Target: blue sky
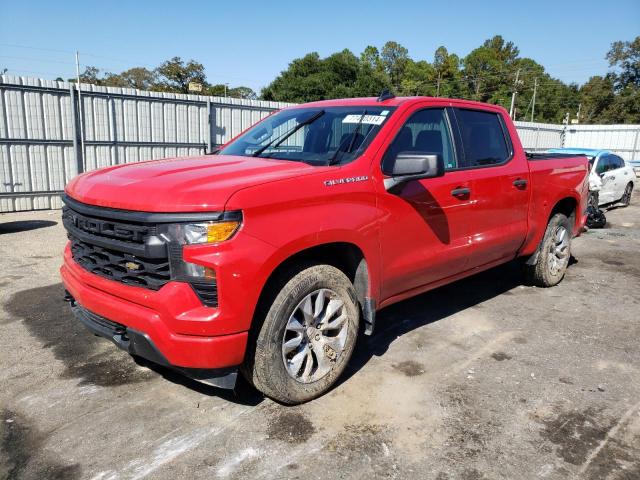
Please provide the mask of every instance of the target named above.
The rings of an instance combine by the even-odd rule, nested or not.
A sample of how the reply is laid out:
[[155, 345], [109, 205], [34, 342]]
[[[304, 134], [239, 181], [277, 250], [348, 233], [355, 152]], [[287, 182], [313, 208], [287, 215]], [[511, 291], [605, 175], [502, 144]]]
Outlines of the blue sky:
[[312, 51], [325, 55], [347, 48], [358, 54], [369, 44], [380, 47], [388, 40], [395, 40], [408, 48], [412, 58], [432, 60], [435, 49], [442, 44], [462, 57], [496, 33], [518, 45], [522, 56], [528, 56], [543, 64], [552, 75], [565, 81], [585, 82], [591, 75], [606, 73], [607, 64], [603, 57], [614, 40], [630, 40], [640, 34], [640, 0], [583, 1], [565, 0], [526, 2], [522, 1], [402, 0], [387, 2], [377, 0], [269, 1], [201, 2], [68, 0], [64, 2], [0, 0], [0, 67], [14, 74], [47, 78], [75, 76], [74, 52], [79, 49], [82, 64], [96, 66], [104, 70], [118, 72], [134, 66], [154, 67], [171, 56], [196, 59], [204, 64], [210, 82], [217, 83], [243, 84], [259, 90], [284, 69], [291, 60]]

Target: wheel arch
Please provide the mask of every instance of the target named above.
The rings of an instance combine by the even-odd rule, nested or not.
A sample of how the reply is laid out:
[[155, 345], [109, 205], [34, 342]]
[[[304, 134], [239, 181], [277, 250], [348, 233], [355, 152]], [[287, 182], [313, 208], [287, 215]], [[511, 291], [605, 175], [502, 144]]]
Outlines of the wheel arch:
[[359, 301], [362, 305], [366, 297], [371, 296], [371, 292], [375, 291], [372, 287], [368, 261], [362, 248], [355, 243], [344, 241], [333, 241], [335, 242], [320, 243], [300, 249], [278, 262], [267, 277], [261, 289], [259, 302], [276, 283], [282, 283], [298, 266], [306, 264], [325, 264], [333, 266], [343, 272], [353, 284]]
[[565, 215], [569, 219], [571, 223], [575, 228], [577, 219], [577, 210], [579, 202], [575, 197], [571, 196], [566, 196], [555, 203], [549, 214], [547, 219], [547, 223], [555, 214], [560, 213]]
[[518, 256], [527, 258], [527, 263], [531, 264], [537, 262], [537, 249], [544, 236], [548, 223], [555, 214], [560, 213], [564, 214], [569, 220], [575, 231], [571, 232], [575, 235], [578, 228], [580, 228], [581, 217], [578, 213], [578, 209], [580, 205], [580, 201], [577, 196], [569, 193], [566, 193], [558, 198], [552, 203], [552, 207], [547, 210], [548, 207], [536, 215], [530, 224], [530, 235], [526, 240], [520, 250]]

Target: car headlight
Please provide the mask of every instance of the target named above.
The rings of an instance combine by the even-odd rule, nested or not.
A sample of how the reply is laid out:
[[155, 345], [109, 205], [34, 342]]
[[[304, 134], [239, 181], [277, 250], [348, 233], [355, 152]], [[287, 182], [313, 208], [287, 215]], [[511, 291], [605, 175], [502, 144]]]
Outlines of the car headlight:
[[210, 222], [204, 223], [188, 224], [182, 225], [183, 236], [185, 244], [194, 244], [217, 243], [227, 240], [233, 236], [240, 226], [240, 220], [231, 220], [229, 221]]
[[213, 269], [200, 265], [188, 262], [183, 259], [183, 249], [185, 246], [221, 243], [232, 238], [242, 224], [242, 214], [238, 211], [233, 212], [211, 213], [210, 220], [205, 217], [202, 221], [191, 223], [175, 223], [158, 225], [159, 232], [167, 243], [172, 279], [176, 280], [193, 282], [199, 279], [204, 280], [215, 281], [216, 274]]

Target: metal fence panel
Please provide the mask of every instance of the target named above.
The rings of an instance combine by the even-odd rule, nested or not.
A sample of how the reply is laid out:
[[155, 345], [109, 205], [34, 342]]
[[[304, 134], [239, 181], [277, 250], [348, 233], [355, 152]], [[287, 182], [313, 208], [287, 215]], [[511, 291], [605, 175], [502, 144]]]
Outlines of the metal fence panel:
[[[79, 94], [72, 83], [2, 75], [0, 81], [0, 212], [61, 207], [59, 195], [68, 181], [79, 173], [79, 168], [85, 171], [108, 166], [170, 157], [200, 155], [212, 146], [223, 144], [273, 111], [291, 104], [274, 102], [144, 91], [82, 84]], [[640, 125], [553, 125], [517, 121], [516, 126], [524, 148], [531, 151], [567, 146], [610, 149], [628, 160], [640, 158]], [[288, 142], [300, 142], [299, 138], [291, 138]]]
[[0, 212], [61, 207], [59, 195], [66, 183], [78, 173], [78, 166], [87, 171], [107, 166], [153, 159], [201, 155], [211, 146], [222, 144], [273, 111], [290, 105], [283, 103], [145, 91], [83, 84], [79, 95], [71, 83], [3, 75], [0, 81]]
[[565, 146], [570, 147], [576, 147], [602, 149], [610, 150], [619, 155], [626, 160], [636, 160], [640, 158], [640, 146], [639, 142], [640, 132], [640, 125], [572, 125], [567, 127], [567, 134]]
[[516, 121], [515, 123], [522, 145], [526, 150], [535, 152], [551, 148], [558, 148], [562, 147], [564, 126], [560, 125], [546, 124], [540, 123]]

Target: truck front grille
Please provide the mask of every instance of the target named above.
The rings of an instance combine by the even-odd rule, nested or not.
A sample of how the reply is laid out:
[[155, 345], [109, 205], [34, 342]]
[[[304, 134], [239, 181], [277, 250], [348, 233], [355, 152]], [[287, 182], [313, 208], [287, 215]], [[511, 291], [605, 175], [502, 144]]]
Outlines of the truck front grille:
[[84, 242], [70, 235], [72, 256], [75, 261], [87, 271], [118, 282], [157, 290], [170, 280], [170, 267], [168, 258], [152, 259], [143, 258], [119, 251]]
[[159, 289], [171, 279], [170, 263], [165, 242], [157, 235], [157, 225], [148, 223], [116, 220], [100, 216], [100, 208], [92, 207], [98, 213], [94, 215], [82, 214], [65, 205], [62, 218], [71, 243], [71, 251], [74, 261], [91, 273], [122, 283], [155, 290]]

